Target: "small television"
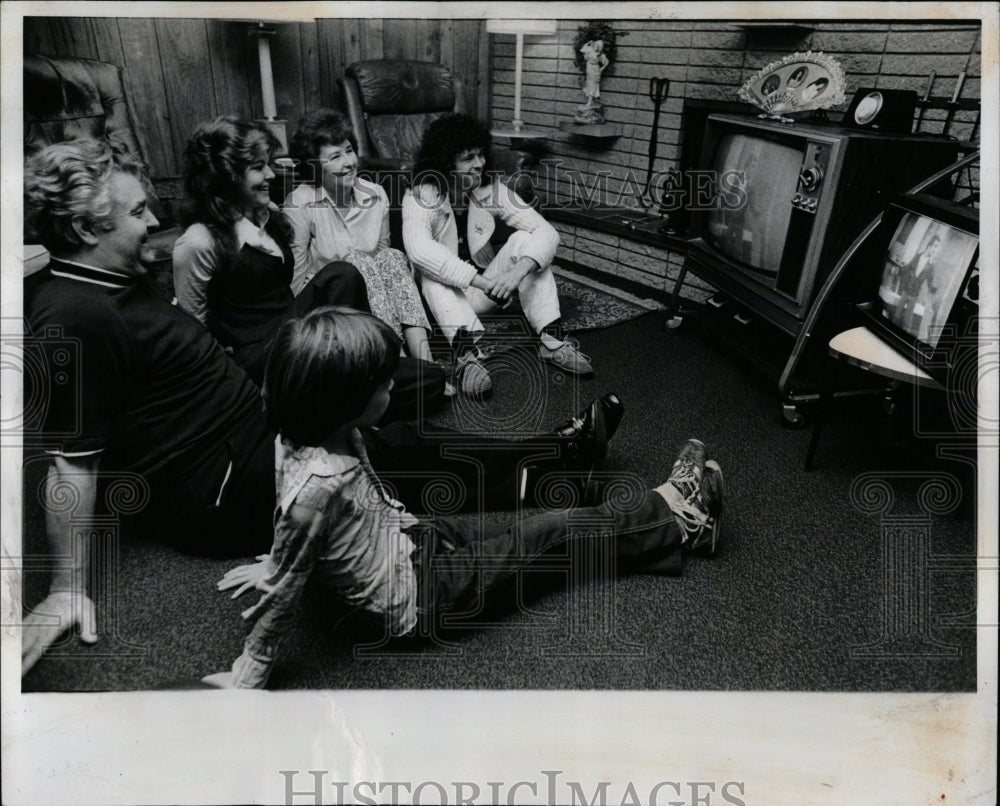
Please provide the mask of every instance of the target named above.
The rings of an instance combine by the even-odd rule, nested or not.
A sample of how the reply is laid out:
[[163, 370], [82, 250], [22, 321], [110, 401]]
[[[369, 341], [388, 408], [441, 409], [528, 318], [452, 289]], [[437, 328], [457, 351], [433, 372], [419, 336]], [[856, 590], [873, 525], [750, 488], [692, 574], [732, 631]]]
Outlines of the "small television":
[[686, 268], [741, 304], [791, 335], [797, 335], [816, 293], [838, 259], [859, 233], [884, 209], [890, 199], [959, 158], [958, 143], [949, 137], [921, 135], [892, 135], [846, 129], [834, 124], [810, 121], [782, 122], [750, 116], [721, 114], [708, 116], [701, 153], [702, 182], [713, 185], [693, 205]]
[[884, 213], [879, 232], [880, 275], [877, 296], [857, 305], [869, 328], [940, 381], [963, 357], [960, 345], [974, 343], [975, 335], [967, 331], [978, 312], [979, 216], [975, 209], [925, 195], [902, 195]]

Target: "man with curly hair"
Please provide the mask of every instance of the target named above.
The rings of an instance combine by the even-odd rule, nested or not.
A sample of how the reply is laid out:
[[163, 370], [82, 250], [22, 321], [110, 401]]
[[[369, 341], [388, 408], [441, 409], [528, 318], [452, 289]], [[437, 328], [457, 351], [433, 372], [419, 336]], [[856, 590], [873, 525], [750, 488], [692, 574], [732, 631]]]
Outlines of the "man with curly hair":
[[[478, 342], [485, 330], [478, 316], [506, 306], [516, 294], [529, 323], [539, 337], [539, 357], [572, 374], [592, 374], [590, 360], [562, 332], [560, 306], [555, 278], [550, 268], [559, 242], [558, 233], [541, 215], [496, 177], [488, 176], [491, 142], [489, 132], [471, 116], [450, 113], [433, 122], [426, 130], [416, 160], [413, 186], [403, 199], [403, 240], [408, 255], [419, 272], [422, 292], [427, 305], [451, 344], [456, 358], [454, 385], [466, 394], [482, 394], [491, 387], [491, 379], [482, 364]], [[498, 250], [491, 241], [500, 223], [514, 231]]]

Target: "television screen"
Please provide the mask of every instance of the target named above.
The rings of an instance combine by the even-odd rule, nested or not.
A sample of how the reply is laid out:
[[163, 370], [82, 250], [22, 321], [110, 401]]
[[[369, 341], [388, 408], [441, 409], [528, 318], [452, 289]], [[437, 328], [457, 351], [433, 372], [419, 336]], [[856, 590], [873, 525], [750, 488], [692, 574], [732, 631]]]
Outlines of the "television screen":
[[[776, 275], [781, 264], [793, 208], [789, 202], [795, 191], [803, 158], [803, 147], [754, 134], [731, 132], [721, 137], [715, 156], [716, 183], [731, 181], [734, 171], [741, 176], [746, 201], [734, 209], [727, 209], [725, 204], [709, 213], [705, 238], [721, 253], [758, 272]], [[717, 195], [724, 195], [725, 183]]]
[[927, 215], [907, 211], [903, 216], [888, 245], [878, 295], [882, 302], [881, 315], [913, 338], [936, 349], [978, 245], [978, 237]]
[[975, 357], [977, 340], [973, 334], [978, 310], [978, 209], [933, 197], [917, 194], [904, 194], [889, 205], [882, 218], [878, 246], [878, 289], [868, 300], [856, 305], [868, 327], [901, 353], [949, 388], [955, 381], [950, 375], [954, 368]]

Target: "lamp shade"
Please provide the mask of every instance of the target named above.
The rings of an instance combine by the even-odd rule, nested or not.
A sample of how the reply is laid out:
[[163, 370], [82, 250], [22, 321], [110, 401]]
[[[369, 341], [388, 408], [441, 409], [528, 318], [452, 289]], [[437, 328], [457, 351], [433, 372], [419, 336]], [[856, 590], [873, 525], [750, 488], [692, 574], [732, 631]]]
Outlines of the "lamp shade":
[[554, 35], [557, 31], [557, 24], [555, 20], [526, 19], [515, 19], [511, 20], [492, 19], [487, 21], [486, 26], [487, 33], [500, 34], [545, 35]]

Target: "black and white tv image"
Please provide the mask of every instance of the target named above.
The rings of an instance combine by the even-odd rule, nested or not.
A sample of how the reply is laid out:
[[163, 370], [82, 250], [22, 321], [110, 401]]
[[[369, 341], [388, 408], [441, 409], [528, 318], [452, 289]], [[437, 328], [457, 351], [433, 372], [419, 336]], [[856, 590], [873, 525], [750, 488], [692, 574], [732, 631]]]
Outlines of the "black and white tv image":
[[916, 213], [910, 212], [904, 215], [888, 248], [879, 294], [883, 304], [882, 314], [895, 325], [921, 342], [936, 348], [978, 244], [978, 236]]
[[959, 360], [978, 312], [979, 215], [975, 208], [920, 194], [905, 194], [896, 198], [883, 213], [878, 255], [871, 269], [878, 279], [878, 291], [858, 306], [868, 326], [877, 334], [939, 380], [945, 379], [949, 371]]
[[744, 115], [711, 114], [706, 121], [698, 165], [714, 182], [713, 204], [691, 207], [691, 237], [685, 264], [691, 272], [792, 336], [797, 336], [817, 293], [840, 257], [860, 232], [886, 208], [887, 201], [933, 172], [954, 162], [958, 155], [954, 142], [944, 138], [907, 135], [892, 137], [804, 120], [791, 124]]

